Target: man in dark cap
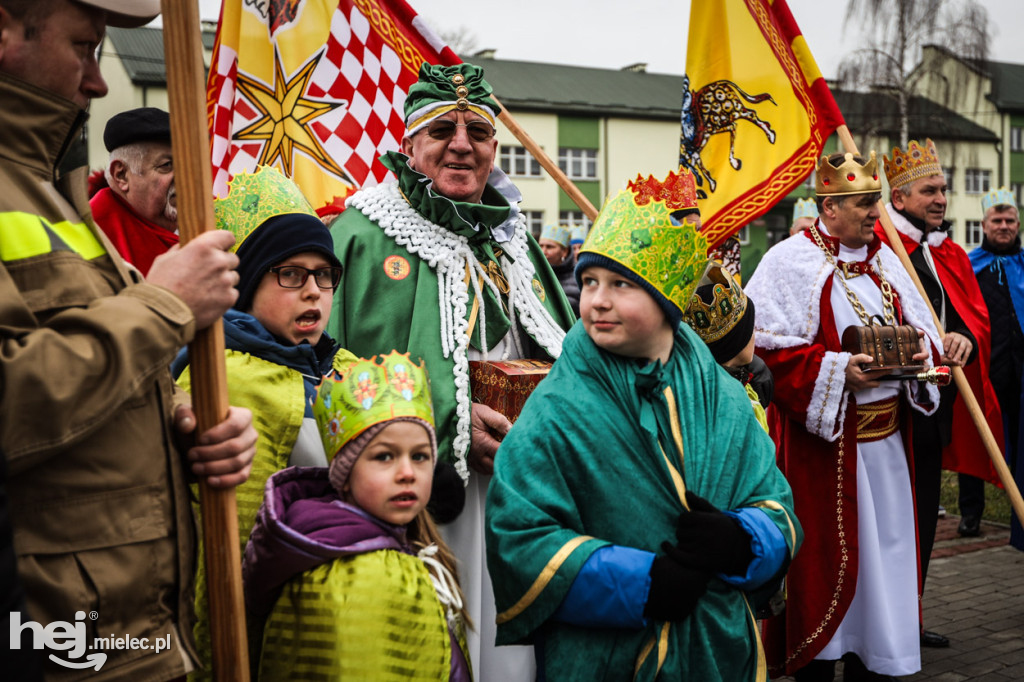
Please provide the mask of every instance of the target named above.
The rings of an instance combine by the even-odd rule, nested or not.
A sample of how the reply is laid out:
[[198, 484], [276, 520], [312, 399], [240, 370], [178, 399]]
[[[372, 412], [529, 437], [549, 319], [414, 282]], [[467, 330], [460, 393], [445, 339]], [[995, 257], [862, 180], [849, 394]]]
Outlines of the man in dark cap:
[[437, 422], [438, 460], [452, 463], [466, 482], [466, 506], [461, 515], [444, 529], [446, 539], [460, 561], [460, 581], [476, 631], [469, 634], [470, 655], [476, 679], [516, 682], [534, 679], [532, 650], [526, 647], [494, 648], [495, 614], [490, 581], [484, 561], [483, 519], [485, 496], [497, 448], [511, 425], [505, 416], [474, 399], [469, 381], [469, 360], [550, 359], [560, 355], [562, 338], [575, 319], [561, 288], [517, 205], [522, 196], [496, 164], [495, 118], [500, 111], [480, 68], [470, 64], [443, 67], [424, 64], [405, 102], [406, 129], [401, 152], [390, 152], [381, 159], [399, 181], [361, 190], [348, 199], [348, 208], [332, 226], [336, 254], [345, 268], [327, 331], [344, 347], [365, 358], [391, 347], [426, 361]]
[[[175, 389], [168, 367], [179, 348], [223, 315], [237, 298], [237, 256], [228, 252], [235, 239], [225, 231], [211, 231], [156, 259], [146, 282], [129, 268], [94, 223], [86, 199], [86, 167], [68, 169], [64, 157], [71, 141], [79, 136], [90, 100], [108, 92], [96, 58], [107, 26], [132, 27], [147, 23], [159, 13], [158, 0], [0, 0], [0, 243], [0, 448], [7, 468], [6, 491], [18, 576], [25, 590], [26, 616], [15, 610], [2, 618], [45, 652], [46, 680], [78, 679], [88, 674], [104, 680], [172, 680], [194, 670], [196, 658], [191, 630], [196, 539], [188, 486], [190, 473], [217, 487], [234, 486], [247, 479], [256, 440], [249, 411], [232, 408], [224, 420], [187, 446], [178, 436], [194, 433], [196, 420], [185, 393]], [[0, 677], [21, 679], [27, 668], [5, 658]], [[8, 637], [9, 648], [21, 651], [21, 641]], [[107, 650], [95, 636], [111, 639]]]
[[169, 114], [151, 106], [118, 113], [107, 122], [103, 137], [105, 146], [110, 155], [105, 175], [108, 187], [100, 190], [90, 201], [93, 216], [124, 259], [138, 268], [144, 275], [148, 273], [154, 259], [178, 242], [176, 197]]

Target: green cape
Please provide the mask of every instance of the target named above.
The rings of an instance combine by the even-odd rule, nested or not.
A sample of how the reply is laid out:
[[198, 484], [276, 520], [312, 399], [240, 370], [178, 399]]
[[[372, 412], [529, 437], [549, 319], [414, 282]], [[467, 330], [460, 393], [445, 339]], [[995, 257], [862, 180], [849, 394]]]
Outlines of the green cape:
[[[597, 549], [610, 543], [660, 553], [661, 542], [675, 540], [675, 525], [684, 508], [682, 485], [724, 510], [755, 506], [763, 508], [785, 537], [792, 557], [803, 536], [793, 513], [791, 489], [775, 465], [774, 444], [755, 418], [744, 388], [717, 365], [701, 340], [685, 325], [680, 326], [669, 363], [648, 365], [598, 349], [579, 323], [567, 334], [560, 359], [534, 392], [498, 452], [486, 510], [488, 562], [495, 589], [499, 645], [541, 640], [547, 680], [629, 680], [646, 646], [653, 644], [635, 679], [652, 681], [659, 675], [659, 655], [664, 654], [660, 679], [736, 681], [766, 679], [764, 660], [747, 594], [714, 577], [692, 616], [678, 623], [653, 622], [641, 630], [578, 627], [550, 620], [588, 557]], [[674, 416], [666, 399], [666, 387], [670, 388], [680, 414]], [[682, 454], [673, 443], [675, 429], [681, 430]], [[682, 479], [675, 483], [667, 460]]]

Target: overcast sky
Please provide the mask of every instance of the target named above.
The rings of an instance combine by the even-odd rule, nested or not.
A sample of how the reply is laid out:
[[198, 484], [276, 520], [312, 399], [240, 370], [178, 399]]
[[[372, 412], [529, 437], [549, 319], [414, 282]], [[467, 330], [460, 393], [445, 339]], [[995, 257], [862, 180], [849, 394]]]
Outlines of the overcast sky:
[[[486, 0], [408, 0], [410, 5], [439, 32], [460, 30], [474, 37], [479, 48], [495, 49], [497, 59], [523, 60], [608, 68], [619, 68], [637, 62], [647, 62], [649, 72], [680, 74], [684, 72], [690, 0], [641, 0], [637, 2], [618, 0], [517, 0], [513, 2]], [[844, 0], [788, 0], [788, 4], [825, 77], [834, 77], [842, 57], [858, 45], [854, 34], [844, 38], [842, 28], [846, 4]], [[981, 4], [988, 9], [993, 40], [989, 54], [993, 60], [1024, 63], [1024, 15], [1021, 11], [1021, 0], [981, 0]], [[202, 18], [215, 20], [219, 14], [220, 0], [199, 0]]]

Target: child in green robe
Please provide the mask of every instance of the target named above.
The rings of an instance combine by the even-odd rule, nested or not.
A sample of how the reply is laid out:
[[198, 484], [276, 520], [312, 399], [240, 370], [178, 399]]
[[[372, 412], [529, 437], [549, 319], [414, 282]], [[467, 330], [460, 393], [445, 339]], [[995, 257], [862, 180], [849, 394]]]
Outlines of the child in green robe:
[[581, 285], [581, 320], [566, 336], [561, 357], [536, 389], [498, 452], [487, 502], [487, 555], [495, 587], [499, 644], [534, 644], [541, 680], [685, 679], [730, 682], [768, 679], [753, 610], [772, 592], [803, 537], [793, 513], [790, 488], [776, 467], [772, 441], [755, 420], [745, 390], [717, 364], [702, 341], [680, 319], [706, 263], [706, 241], [691, 222], [678, 223], [672, 215], [696, 205], [692, 177], [670, 174], [666, 182], [639, 179], [607, 202], [581, 250], [576, 275]]

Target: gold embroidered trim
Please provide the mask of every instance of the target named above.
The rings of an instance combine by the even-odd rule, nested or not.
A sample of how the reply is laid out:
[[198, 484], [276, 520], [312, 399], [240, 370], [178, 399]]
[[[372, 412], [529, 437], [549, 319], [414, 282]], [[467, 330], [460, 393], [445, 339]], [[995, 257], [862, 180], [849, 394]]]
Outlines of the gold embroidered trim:
[[668, 649], [668, 641], [670, 626], [670, 622], [665, 622], [662, 627], [661, 633], [658, 644], [658, 663], [656, 671], [656, 675], [660, 672], [667, 657]]
[[633, 678], [635, 682], [643, 665], [657, 642], [658, 648], [658, 663], [655, 675], [657, 675], [661, 670], [667, 657], [668, 649], [668, 639], [670, 628], [670, 622], [663, 622], [660, 634], [652, 636], [643, 646], [635, 664]]
[[[664, 389], [664, 396], [668, 405], [672, 437], [678, 451], [681, 465], [685, 471], [684, 449], [677, 406], [673, 392], [669, 386]], [[673, 465], [659, 442], [659, 447], [669, 471], [679, 499], [684, 508], [689, 510], [685, 497], [686, 489], [685, 483], [682, 475]]]
[[824, 632], [825, 628], [836, 613], [840, 593], [843, 587], [849, 557], [843, 521], [843, 497], [842, 493], [843, 481], [844, 439], [846, 434], [842, 433], [838, 442], [836, 496], [837, 533], [840, 552], [840, 564], [830, 605], [818, 627], [802, 642], [794, 649], [792, 654], [786, 659], [786, 667], [795, 659], [814, 641]]
[[763, 500], [758, 502], [754, 503], [754, 507], [766, 508], [773, 510], [784, 512], [789, 528], [790, 534], [790, 560], [795, 555], [796, 543], [796, 535], [795, 526], [789, 512], [779, 503], [773, 500]]
[[647, 657], [654, 646], [657, 638], [653, 635], [643, 646], [635, 664], [633, 678], [634, 682], [637, 678], [640, 670]]
[[747, 610], [756, 645], [756, 655], [757, 657], [755, 682], [768, 682], [767, 662], [759, 629], [756, 618], [750, 606], [749, 601], [746, 595], [741, 593]]
[[531, 605], [545, 588], [564, 562], [576, 548], [585, 542], [594, 538], [590, 536], [581, 535], [574, 538], [563, 545], [542, 570], [532, 585], [518, 602], [503, 613], [497, 615], [495, 620], [496, 624], [503, 624], [518, 616]]
[[898, 395], [889, 399], [857, 406], [857, 416], [858, 422], [857, 426], [858, 442], [870, 442], [884, 439], [896, 433], [899, 428], [900, 401]]

